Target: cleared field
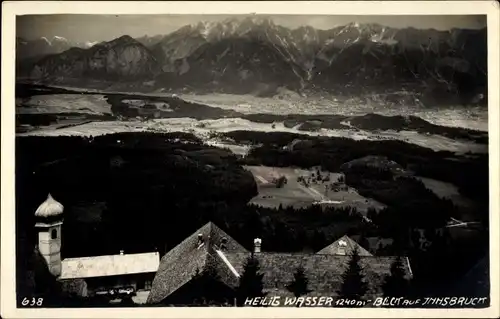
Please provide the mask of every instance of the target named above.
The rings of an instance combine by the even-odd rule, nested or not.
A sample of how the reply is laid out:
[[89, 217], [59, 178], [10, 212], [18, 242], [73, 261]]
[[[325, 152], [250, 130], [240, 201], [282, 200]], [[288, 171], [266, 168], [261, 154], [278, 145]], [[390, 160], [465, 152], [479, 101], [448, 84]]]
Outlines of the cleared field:
[[[251, 203], [264, 207], [275, 208], [281, 206], [286, 207], [291, 206], [295, 208], [307, 207], [314, 204], [319, 205], [340, 207], [345, 206], [355, 207], [362, 212], [366, 212], [369, 207], [380, 209], [384, 207], [384, 205], [373, 200], [362, 196], [357, 193], [355, 189], [348, 187], [344, 184], [337, 182], [339, 177], [343, 174], [321, 171], [321, 179], [317, 181], [317, 169], [306, 170], [302, 169], [259, 166], [244, 166], [254, 175], [258, 188], [259, 194], [251, 200]], [[278, 189], [274, 181], [283, 176], [287, 178], [287, 183]], [[299, 178], [305, 182], [298, 182]]]
[[[483, 153], [488, 151], [488, 146], [467, 141], [460, 141], [437, 135], [426, 135], [415, 132], [403, 131], [399, 132], [391, 131], [385, 131], [377, 133], [373, 133], [368, 131], [357, 131], [350, 129], [322, 129], [316, 132], [301, 131], [296, 128], [289, 128], [285, 126], [283, 122], [269, 123], [259, 123], [239, 118], [224, 118], [213, 120], [198, 120], [186, 117], [174, 118], [157, 119], [144, 122], [137, 122], [132, 131], [136, 131], [136, 127], [143, 131], [147, 130], [166, 131], [191, 131], [198, 135], [208, 134], [210, 132], [228, 132], [238, 130], [243, 130], [263, 132], [285, 132], [315, 136], [341, 137], [348, 138], [355, 140], [399, 140], [435, 150], [444, 150], [461, 153], [469, 152], [478, 153]], [[130, 121], [115, 121], [111, 122], [103, 122], [99, 124], [83, 125], [76, 129], [71, 128], [59, 130], [56, 133], [52, 132], [53, 128], [47, 127], [43, 127], [31, 134], [42, 135], [96, 135], [112, 133], [119, 131], [121, 132], [130, 131]]]
[[36, 95], [24, 101], [20, 99], [16, 99], [16, 113], [21, 114], [31, 114], [50, 113], [54, 114], [61, 113], [103, 114], [111, 114], [111, 105], [107, 103], [104, 95], [97, 94], [93, 95], [69, 94], [54, 94], [52, 95]]
[[[240, 95], [217, 93], [207, 94], [181, 93], [177, 95], [184, 100], [224, 109], [236, 110], [244, 114], [266, 113], [271, 114], [331, 114], [334, 109], [336, 114], [342, 114], [351, 116], [372, 113], [376, 113], [384, 115], [415, 115], [431, 123], [444, 126], [468, 128], [488, 132], [488, 109], [483, 107], [460, 106], [456, 105], [436, 108], [424, 108], [410, 105], [394, 107], [388, 106], [387, 101], [377, 104], [372, 95], [368, 104], [366, 97], [343, 97], [334, 95], [306, 96], [301, 96], [295, 92], [280, 88], [274, 97], [259, 97], [252, 95]], [[149, 93], [114, 90], [106, 89], [105, 93], [131, 94], [143, 96], [164, 97], [171, 97], [176, 94], [160, 92], [153, 92]], [[52, 87], [65, 89], [77, 92], [94, 92], [98, 94], [100, 90], [95, 89], [53, 85]]]

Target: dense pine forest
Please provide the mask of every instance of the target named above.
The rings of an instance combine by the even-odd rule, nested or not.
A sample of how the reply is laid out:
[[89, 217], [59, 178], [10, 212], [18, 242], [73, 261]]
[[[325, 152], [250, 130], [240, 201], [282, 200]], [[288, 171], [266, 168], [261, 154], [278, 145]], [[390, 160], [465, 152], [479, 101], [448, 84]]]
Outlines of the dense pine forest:
[[[65, 206], [62, 258], [94, 255], [115, 254], [121, 250], [130, 253], [158, 250], [162, 255], [208, 221], [212, 221], [250, 250], [255, 236], [263, 239], [262, 251], [294, 251], [315, 252], [344, 235], [356, 236], [363, 246], [369, 236], [390, 239], [392, 244], [385, 248], [366, 247], [376, 254], [409, 256], [414, 271], [414, 294], [446, 294], [457, 280], [488, 252], [488, 155], [458, 155], [448, 152], [435, 152], [429, 149], [394, 141], [356, 141], [338, 138], [303, 137], [295, 134], [246, 132], [226, 133], [234, 141], [254, 144], [248, 156], [241, 158], [226, 150], [205, 145], [195, 136], [184, 133], [124, 133], [94, 137], [18, 137], [16, 143], [16, 199], [17, 247], [19, 291], [28, 291], [32, 285], [24, 276], [27, 269], [33, 268], [32, 255], [35, 240], [33, 230], [33, 212], [49, 193]], [[345, 183], [357, 189], [361, 195], [378, 200], [388, 206], [381, 210], [369, 209], [368, 222], [354, 206], [338, 208], [315, 206], [299, 209], [290, 207], [266, 208], [247, 204], [259, 192], [254, 177], [242, 165], [259, 165], [308, 168], [319, 166], [328, 171], [345, 173]], [[453, 183], [463, 195], [474, 201], [475, 206], [465, 212], [447, 199], [440, 198], [413, 176], [419, 175]], [[385, 167], [375, 169], [369, 165], [346, 168], [345, 163], [369, 155], [384, 156], [402, 166], [406, 174], [398, 174]], [[451, 217], [460, 218], [464, 213], [481, 222], [479, 231], [462, 231], [444, 227]], [[430, 243], [423, 249], [416, 237], [422, 230]], [[283, 147], [298, 139], [292, 149]]]

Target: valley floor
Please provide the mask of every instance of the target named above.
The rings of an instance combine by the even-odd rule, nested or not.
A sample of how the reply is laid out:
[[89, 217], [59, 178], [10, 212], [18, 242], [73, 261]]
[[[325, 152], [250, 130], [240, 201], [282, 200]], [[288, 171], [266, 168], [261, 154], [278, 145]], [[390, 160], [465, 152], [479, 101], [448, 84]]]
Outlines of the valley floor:
[[[424, 109], [415, 107], [375, 106], [364, 103], [355, 98], [340, 101], [334, 97], [305, 97], [283, 91], [279, 97], [268, 98], [245, 95], [214, 94], [177, 96], [170, 93], [160, 93], [150, 94], [95, 92], [83, 89], [67, 88], [63, 92], [52, 94], [53, 88], [35, 89], [16, 99], [16, 114], [18, 122], [18, 135], [61, 136], [94, 136], [112, 133], [149, 131], [156, 132], [192, 132], [207, 143], [228, 147], [243, 156], [248, 149], [249, 145], [236, 145], [230, 141], [214, 138], [214, 134], [240, 130], [264, 132], [285, 132], [311, 136], [342, 137], [358, 140], [398, 140], [439, 151], [449, 151], [459, 153], [488, 153], [488, 145], [484, 143], [487, 130], [487, 111], [483, 108], [444, 108]], [[418, 116], [413, 119], [424, 119], [429, 122], [408, 124], [404, 122], [407, 116]], [[461, 131], [453, 126], [474, 128], [481, 131]], [[377, 118], [363, 118], [367, 114], [372, 114]], [[431, 125], [424, 129], [416, 129], [421, 125]], [[404, 116], [399, 118], [387, 118], [391, 116]], [[375, 129], [379, 125], [384, 129]], [[432, 126], [436, 123], [443, 126]], [[360, 123], [352, 124], [353, 120]]]
[[[315, 136], [340, 137], [350, 138], [356, 140], [398, 140], [432, 149], [436, 151], [449, 151], [459, 153], [488, 153], [488, 145], [475, 143], [468, 141], [456, 140], [437, 135], [429, 135], [408, 131], [384, 131], [377, 133], [366, 131], [343, 129], [322, 129], [316, 132], [302, 131], [295, 128], [287, 128], [281, 123], [268, 124], [264, 123], [257, 123], [237, 118], [230, 118], [215, 120], [198, 120], [190, 118], [172, 118], [170, 119], [154, 119], [147, 121], [107, 121], [86, 123], [69, 127], [59, 128], [60, 125], [53, 125], [17, 134], [21, 136], [94, 136], [122, 132], [141, 132], [145, 131], [160, 132], [188, 132], [193, 133], [208, 142], [214, 143], [221, 142], [216, 139], [210, 138], [210, 134], [216, 132], [226, 132], [242, 130], [266, 132], [284, 132]], [[235, 148], [239, 148], [238, 153], [243, 153], [246, 145], [236, 145]]]

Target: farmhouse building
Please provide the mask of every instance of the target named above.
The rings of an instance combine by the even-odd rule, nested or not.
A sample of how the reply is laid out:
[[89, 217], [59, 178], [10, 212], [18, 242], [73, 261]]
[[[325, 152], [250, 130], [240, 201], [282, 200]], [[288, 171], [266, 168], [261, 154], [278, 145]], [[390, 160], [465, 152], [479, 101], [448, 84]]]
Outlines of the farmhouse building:
[[[260, 271], [263, 275], [264, 292], [269, 296], [292, 296], [287, 287], [293, 280], [293, 275], [299, 267], [303, 268], [309, 282], [309, 296], [336, 296], [342, 281], [341, 277], [354, 250], [358, 251], [368, 287], [368, 295], [374, 297], [382, 294], [381, 286], [396, 257], [376, 257], [349, 237], [344, 236], [316, 253], [279, 253], [265, 251], [261, 238], [255, 238], [253, 249], [248, 250], [212, 222], [207, 223], [168, 252], [160, 259], [158, 252], [135, 254], [120, 253], [115, 255], [72, 258], [61, 259], [61, 234], [63, 206], [49, 195], [46, 201], [42, 203], [35, 213], [38, 236], [38, 250], [46, 262], [51, 273], [58, 278], [66, 292], [82, 297], [102, 295], [119, 297], [128, 294], [134, 295], [133, 299], [136, 303], [188, 305], [204, 299], [204, 291], [219, 292], [224, 302], [233, 303], [246, 260], [252, 255], [259, 261]], [[411, 277], [411, 270], [408, 258], [402, 258], [407, 277]], [[209, 274], [207, 279], [199, 274]]]
[[[286, 253], [266, 252], [262, 250], [262, 240], [255, 238], [253, 251], [249, 251], [214, 224], [209, 222], [163, 256], [153, 282], [152, 289], [146, 302], [150, 304], [189, 304], [195, 300], [202, 300], [204, 296], [196, 295], [196, 281], [199, 273], [205, 271], [216, 276], [218, 281], [213, 289], [222, 290], [227, 297], [227, 303], [234, 299], [236, 289], [246, 261], [252, 254], [259, 262], [260, 270], [263, 275], [264, 292], [268, 296], [293, 296], [287, 287], [293, 280], [293, 276], [298, 267], [303, 267], [308, 278], [310, 291], [309, 296], [336, 296], [342, 281], [341, 276], [346, 268], [347, 264], [354, 249], [358, 250], [365, 277], [369, 287], [368, 296], [378, 296], [382, 294], [381, 287], [386, 275], [390, 275], [390, 268], [396, 257], [375, 257], [346, 235], [316, 253], [311, 254], [301, 253]], [[403, 258], [403, 265], [408, 279], [412, 276], [408, 258]]]

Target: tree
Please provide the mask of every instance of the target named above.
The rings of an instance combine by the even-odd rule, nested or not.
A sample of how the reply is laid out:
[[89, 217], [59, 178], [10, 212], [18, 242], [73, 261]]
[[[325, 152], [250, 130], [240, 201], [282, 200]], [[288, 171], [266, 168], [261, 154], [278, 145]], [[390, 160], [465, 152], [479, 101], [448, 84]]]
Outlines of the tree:
[[384, 245], [383, 245], [381, 241], [379, 241], [377, 245], [376, 251], [376, 255], [379, 256], [384, 256], [382, 255], [386, 254], [386, 250]]
[[201, 273], [198, 269], [192, 279], [196, 293], [196, 300], [195, 304], [221, 303], [225, 301], [225, 291], [221, 290], [218, 284], [220, 277], [213, 267], [205, 267]]
[[237, 288], [237, 300], [238, 306], [243, 306], [247, 298], [263, 297], [265, 294], [263, 291], [263, 276], [265, 275], [260, 273], [260, 267], [259, 262], [253, 254], [247, 260], [244, 266], [243, 272], [240, 278], [239, 286]]
[[[362, 234], [359, 240], [359, 245], [364, 248], [370, 251], [371, 247], [370, 243], [365, 235], [366, 234]], [[354, 212], [353, 215], [356, 215], [356, 212]]]
[[282, 188], [286, 183], [287, 185], [287, 178], [284, 176], [282, 176], [278, 178], [275, 182], [277, 188]]
[[357, 248], [355, 248], [348, 263], [348, 267], [342, 276], [342, 282], [340, 290], [338, 292], [340, 297], [349, 299], [354, 300], [360, 300], [364, 296], [368, 289], [367, 284], [364, 280], [363, 270], [360, 264], [360, 258], [359, 253]]
[[386, 276], [385, 280], [382, 286], [384, 296], [391, 297], [400, 297], [407, 296], [409, 291], [409, 281], [405, 277], [406, 273], [403, 264], [402, 258], [398, 256], [391, 266], [390, 275]]
[[294, 279], [287, 287], [288, 290], [293, 293], [295, 297], [299, 297], [307, 294], [312, 290], [309, 290], [308, 285], [309, 282], [307, 276], [305, 275], [305, 271], [303, 267], [299, 266], [294, 274]]
[[[25, 273], [19, 276], [24, 276], [23, 280], [25, 285], [23, 292], [32, 294], [28, 296], [44, 299], [44, 304], [50, 305], [57, 304], [62, 295], [62, 290], [61, 283], [57, 281], [55, 276], [50, 271], [46, 261], [37, 248], [34, 248], [31, 254], [27, 256], [28, 259], [26, 265], [23, 265]], [[18, 299], [19, 303], [23, 298], [20, 294]]]

